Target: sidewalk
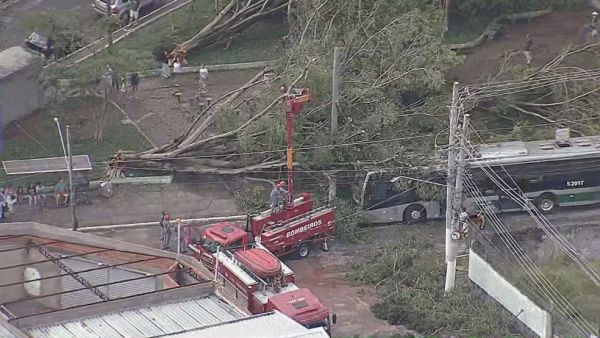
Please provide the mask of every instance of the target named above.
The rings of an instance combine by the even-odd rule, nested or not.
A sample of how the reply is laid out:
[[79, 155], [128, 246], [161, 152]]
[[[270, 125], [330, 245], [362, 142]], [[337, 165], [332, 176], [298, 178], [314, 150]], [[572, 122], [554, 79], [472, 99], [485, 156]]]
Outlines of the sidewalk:
[[[174, 183], [169, 185], [122, 185], [116, 186], [114, 195], [108, 199], [98, 196], [93, 192], [91, 196], [92, 200], [92, 205], [76, 205], [76, 211], [80, 227], [87, 226], [131, 223], [160, 221], [162, 210], [167, 210], [173, 217], [192, 218], [235, 215], [240, 213], [234, 199], [223, 185], [216, 183], [195, 183], [188, 184]], [[71, 219], [70, 208], [55, 208], [53, 199], [46, 199], [46, 208], [31, 208], [27, 205], [18, 205], [15, 214], [10, 214], [4, 222], [32, 221], [62, 227], [71, 227]]]

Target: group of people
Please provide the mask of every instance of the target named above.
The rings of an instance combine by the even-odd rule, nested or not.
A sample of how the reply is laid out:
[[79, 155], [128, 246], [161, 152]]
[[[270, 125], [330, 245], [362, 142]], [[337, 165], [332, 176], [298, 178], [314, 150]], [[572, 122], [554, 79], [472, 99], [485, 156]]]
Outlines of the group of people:
[[286, 185], [285, 181], [279, 181], [273, 188], [270, 194], [271, 213], [278, 213], [284, 210], [284, 208], [288, 205], [289, 201], [289, 195], [286, 189]]
[[0, 203], [2, 207], [3, 215], [4, 217], [4, 212], [15, 213], [15, 205], [20, 204], [27, 204], [30, 206], [42, 206], [44, 197], [45, 196], [44, 187], [40, 182], [35, 183], [30, 183], [27, 187], [19, 186], [16, 189], [11, 186], [7, 187], [0, 192]]
[[[177, 237], [178, 227], [180, 232], [181, 237], [179, 238], [180, 242], [179, 247], [180, 252], [187, 252], [188, 245], [192, 243], [193, 238], [191, 226], [183, 224], [181, 218], [176, 218], [173, 225], [171, 222], [171, 218], [168, 212], [163, 211], [161, 220], [159, 223], [161, 230], [161, 250], [177, 250], [177, 247], [171, 248], [171, 240], [173, 236]], [[177, 243], [177, 239], [175, 239], [175, 243]]]
[[161, 65], [161, 76], [165, 78], [170, 78], [172, 72], [176, 74], [181, 73], [181, 67], [187, 63], [187, 52], [184, 48], [176, 47], [172, 52], [164, 51], [163, 53], [159, 58]]
[[[165, 51], [160, 55], [159, 60], [161, 64], [161, 76], [164, 78], [171, 78], [171, 73], [176, 74], [180, 74], [182, 71], [182, 66], [187, 64], [187, 51], [180, 47], [176, 47], [172, 52]], [[199, 82], [201, 90], [206, 91], [208, 82], [208, 69], [205, 65], [201, 65], [199, 72]]]
[[135, 72], [124, 75], [120, 77], [114, 69], [109, 65], [107, 65], [107, 70], [105, 74], [105, 80], [107, 83], [107, 87], [126, 93], [130, 88], [132, 92], [136, 92], [140, 81], [139, 73]]

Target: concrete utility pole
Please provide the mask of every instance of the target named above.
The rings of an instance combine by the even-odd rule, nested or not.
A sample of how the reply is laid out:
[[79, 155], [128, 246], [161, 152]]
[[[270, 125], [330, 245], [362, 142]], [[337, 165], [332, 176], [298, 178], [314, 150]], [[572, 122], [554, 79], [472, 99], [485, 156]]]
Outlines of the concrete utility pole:
[[338, 124], [338, 110], [339, 106], [340, 84], [340, 76], [341, 70], [342, 58], [344, 51], [344, 47], [334, 47], [334, 53], [332, 79], [332, 95], [331, 118], [331, 136], [332, 140], [335, 140], [337, 134]]
[[442, 33], [442, 39], [445, 35], [445, 33], [447, 33], [449, 29], [449, 13], [450, 1], [452, 0], [442, 0], [442, 1], [444, 8], [444, 23]]
[[68, 162], [69, 186], [69, 193], [70, 205], [72, 220], [72, 230], [75, 231], [78, 229], [78, 221], [76, 216], [75, 207], [75, 193], [73, 185], [73, 164], [71, 147], [70, 134], [70, 125], [66, 125], [66, 138], [68, 158]]
[[445, 258], [447, 266], [445, 285], [445, 291], [450, 291], [454, 286], [456, 265], [457, 243], [451, 238], [453, 231], [453, 226], [452, 222], [454, 213], [453, 206], [454, 206], [455, 186], [456, 182], [455, 178], [456, 166], [456, 151], [455, 147], [456, 139], [456, 132], [458, 121], [458, 82], [453, 82], [452, 105], [450, 111], [449, 137], [448, 150], [447, 192], [446, 201], [446, 226], [445, 249]]

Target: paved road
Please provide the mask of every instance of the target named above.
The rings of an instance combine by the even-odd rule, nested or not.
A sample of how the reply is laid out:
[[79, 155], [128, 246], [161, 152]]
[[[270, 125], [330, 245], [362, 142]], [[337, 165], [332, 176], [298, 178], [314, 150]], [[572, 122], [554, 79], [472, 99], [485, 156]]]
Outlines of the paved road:
[[17, 45], [22, 45], [30, 32], [24, 30], [22, 26], [23, 19], [31, 12], [50, 11], [62, 11], [76, 9], [80, 9], [86, 13], [92, 15], [93, 11], [90, 0], [23, 0], [3, 11], [0, 15], [0, 50], [2, 50]]

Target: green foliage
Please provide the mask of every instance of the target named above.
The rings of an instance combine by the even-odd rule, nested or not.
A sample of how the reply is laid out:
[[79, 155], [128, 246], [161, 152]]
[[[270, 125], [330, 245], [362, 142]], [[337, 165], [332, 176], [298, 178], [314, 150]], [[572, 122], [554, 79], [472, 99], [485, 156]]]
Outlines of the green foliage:
[[152, 69], [153, 65], [153, 57], [149, 52], [122, 49], [120, 50], [110, 50], [89, 61], [81, 63], [74, 67], [68, 68], [58, 68], [49, 75], [50, 80], [61, 79], [66, 78], [70, 79], [69, 84], [70, 88], [78, 88], [82, 89], [95, 88], [103, 75], [107, 73], [107, 65], [110, 65], [119, 77], [124, 75], [128, 72], [143, 70]]
[[[73, 154], [78, 155], [85, 154], [89, 155], [93, 163], [105, 161], [120, 149], [131, 151], [141, 151], [147, 149], [148, 145], [146, 141], [132, 125], [122, 125], [123, 114], [109, 105], [106, 114], [106, 126], [104, 131], [105, 137], [101, 142], [94, 139], [94, 132], [93, 113], [102, 103], [102, 99], [91, 96], [82, 96], [68, 99], [50, 107], [45, 111], [36, 112], [24, 119], [10, 125], [4, 130], [4, 147], [0, 156], [0, 160], [8, 160], [50, 157], [57, 156], [63, 152], [53, 117], [58, 117], [62, 125], [71, 124], [72, 130]], [[103, 175], [105, 167], [101, 165], [93, 165], [96, 169], [92, 178], [96, 179]]]
[[222, 44], [217, 44], [196, 50], [192, 50], [188, 55], [188, 62], [193, 65], [208, 64], [221, 64], [273, 60], [280, 58], [285, 53], [282, 49], [282, 39], [287, 33], [287, 24], [284, 22], [271, 20], [267, 20], [256, 23], [242, 32], [226, 50]]
[[368, 220], [366, 216], [359, 207], [355, 206], [344, 200], [337, 199], [332, 202], [332, 204], [335, 208], [335, 236], [337, 241], [352, 243], [358, 243], [370, 241], [372, 237], [370, 231], [364, 227], [368, 225]]
[[398, 244], [393, 246], [375, 248], [367, 255], [364, 261], [354, 266], [349, 273], [350, 277], [364, 284], [377, 286], [377, 303], [371, 308], [376, 316], [393, 324], [401, 324], [424, 334], [463, 336], [505, 336], [510, 334], [509, 324], [505, 320], [499, 307], [487, 303], [471, 294], [466, 290], [459, 288], [445, 295], [443, 282], [445, 273], [442, 255], [432, 254], [432, 244], [411, 234], [401, 238]]
[[[442, 111], [437, 107], [444, 107], [442, 101], [433, 97], [445, 89], [445, 72], [463, 60], [443, 44], [440, 38], [440, 10], [429, 1], [410, 1], [400, 3], [392, 0], [332, 2], [313, 0], [297, 3], [290, 29], [292, 44], [287, 70], [291, 74], [295, 74], [309, 59], [313, 61], [306, 77], [302, 79], [300, 85], [311, 89], [313, 100], [304, 110], [305, 122], [310, 128], [305, 129], [303, 144], [324, 145], [334, 142], [347, 146], [318, 148], [304, 154], [301, 160], [314, 166], [325, 166], [338, 163], [360, 163], [360, 167], [377, 167], [380, 161], [384, 161], [390, 165], [411, 163], [402, 156], [412, 153], [430, 152], [432, 144], [422, 139], [409, 141], [410, 136], [439, 131], [444, 128], [447, 110]], [[341, 46], [346, 48], [342, 77], [338, 134], [335, 141], [329, 135], [329, 120], [333, 46]], [[399, 138], [407, 139], [382, 143], [377, 140]], [[443, 119], [437, 118], [441, 112]]]
[[268, 197], [266, 199], [267, 193], [264, 187], [260, 186], [253, 186], [249, 187], [245, 187], [241, 190], [234, 193], [234, 197], [243, 210], [248, 214], [257, 214], [269, 208]]

